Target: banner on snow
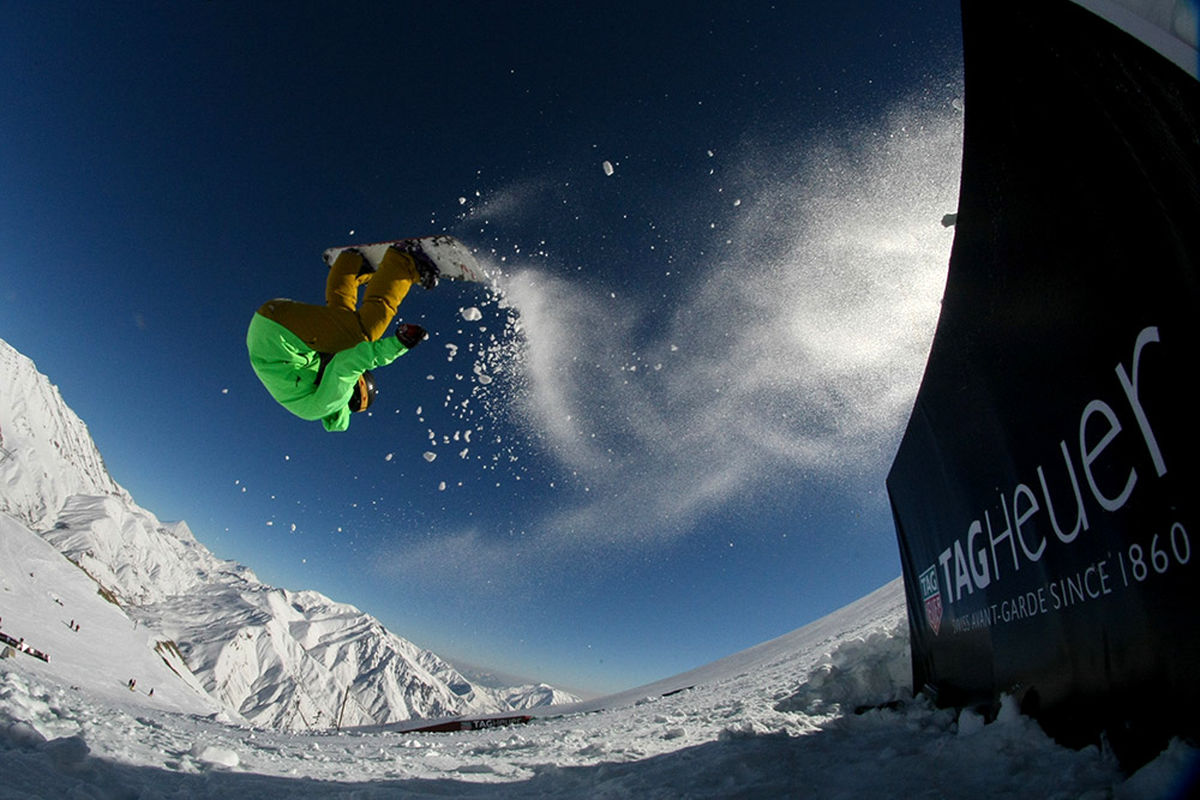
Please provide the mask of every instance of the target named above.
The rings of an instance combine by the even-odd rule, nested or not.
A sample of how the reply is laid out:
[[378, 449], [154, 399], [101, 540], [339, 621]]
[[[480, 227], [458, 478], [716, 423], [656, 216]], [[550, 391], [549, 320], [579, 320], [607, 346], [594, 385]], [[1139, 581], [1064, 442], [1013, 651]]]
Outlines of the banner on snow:
[[942, 313], [915, 409], [887, 480], [905, 575], [916, 689], [929, 689], [942, 705], [988, 704], [1009, 693], [1059, 738], [1083, 740], [1101, 730], [1196, 734], [1200, 705], [1200, 394], [1190, 388], [1200, 362], [1200, 86], [1186, 56], [1167, 57], [1106, 18], [1067, 1], [1005, 3], [971, 0], [963, 3], [965, 118], [961, 197]]

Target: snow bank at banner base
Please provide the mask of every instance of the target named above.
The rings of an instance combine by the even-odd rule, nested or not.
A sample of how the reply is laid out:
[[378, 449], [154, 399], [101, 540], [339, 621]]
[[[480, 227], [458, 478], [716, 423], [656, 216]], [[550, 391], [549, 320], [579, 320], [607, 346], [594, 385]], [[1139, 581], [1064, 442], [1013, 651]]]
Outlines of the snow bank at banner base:
[[[229, 797], [236, 793], [266, 798], [385, 797], [801, 797], [846, 798], [914, 797], [1109, 798], [1128, 800], [1188, 796], [1200, 752], [1179, 742], [1133, 776], [1123, 779], [1113, 759], [1096, 746], [1075, 751], [1056, 745], [1007, 698], [993, 723], [970, 710], [958, 714], [910, 698], [907, 627], [901, 613], [889, 613], [883, 620], [841, 618], [839, 632], [815, 622], [787, 640], [799, 646], [788, 654], [776, 647], [756, 651], [751, 669], [744, 659], [726, 673], [709, 670], [710, 681], [666, 696], [649, 696], [601, 711], [538, 718], [521, 727], [448, 734], [403, 734], [386, 731], [301, 734], [233, 726], [203, 716], [135, 708], [97, 699], [0, 664], [0, 797]], [[896, 590], [894, 611], [902, 609], [903, 596]]]
[[902, 621], [890, 631], [876, 631], [866, 637], [845, 642], [830, 655], [828, 661], [812, 671], [807, 680], [797, 691], [780, 701], [775, 707], [778, 711], [798, 711], [812, 715], [848, 711], [858, 711], [900, 703], [912, 697], [907, 621]]

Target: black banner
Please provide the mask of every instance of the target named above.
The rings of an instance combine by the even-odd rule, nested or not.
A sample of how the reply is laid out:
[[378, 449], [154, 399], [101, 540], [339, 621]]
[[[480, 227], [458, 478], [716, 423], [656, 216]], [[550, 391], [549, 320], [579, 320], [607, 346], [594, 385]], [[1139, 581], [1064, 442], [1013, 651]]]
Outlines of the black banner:
[[915, 688], [929, 690], [942, 705], [987, 705], [1010, 693], [1055, 736], [1080, 743], [1104, 729], [1111, 736], [1200, 732], [1200, 601], [1200, 397], [1192, 387], [1200, 344], [1200, 82], [1114, 25], [1065, 0], [1008, 3], [968, 0], [963, 5], [965, 120], [961, 198], [942, 314], [917, 402], [887, 482], [897, 528], [909, 606]]

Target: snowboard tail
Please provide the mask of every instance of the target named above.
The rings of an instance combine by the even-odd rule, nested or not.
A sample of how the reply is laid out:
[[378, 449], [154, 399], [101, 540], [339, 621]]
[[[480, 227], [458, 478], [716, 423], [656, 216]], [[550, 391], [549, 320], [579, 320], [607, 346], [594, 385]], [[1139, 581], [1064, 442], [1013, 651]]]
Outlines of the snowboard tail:
[[436, 235], [364, 244], [356, 244], [329, 248], [324, 251], [323, 258], [330, 266], [341, 252], [350, 249], [358, 250], [373, 267], [378, 268], [381, 259], [391, 245], [403, 243], [416, 245], [439, 267], [439, 277], [487, 284], [492, 278], [483, 268], [468, 247], [451, 235]]

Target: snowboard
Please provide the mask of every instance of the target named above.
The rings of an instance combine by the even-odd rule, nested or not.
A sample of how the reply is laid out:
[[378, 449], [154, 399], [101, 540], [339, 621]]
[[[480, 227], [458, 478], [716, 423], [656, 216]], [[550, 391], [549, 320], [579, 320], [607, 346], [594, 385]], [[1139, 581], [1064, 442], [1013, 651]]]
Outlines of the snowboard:
[[373, 267], [378, 268], [381, 259], [390, 245], [402, 243], [416, 243], [438, 268], [442, 278], [484, 283], [489, 282], [491, 277], [483, 268], [467, 246], [453, 236], [445, 235], [430, 236], [363, 244], [348, 245], [328, 248], [323, 253], [324, 261], [331, 266], [340, 253], [348, 249], [357, 249]]

